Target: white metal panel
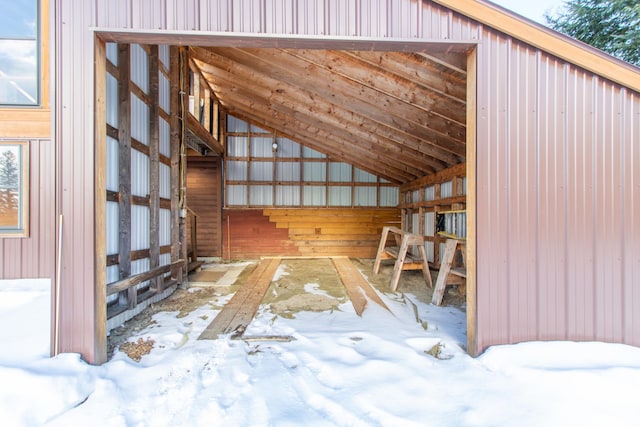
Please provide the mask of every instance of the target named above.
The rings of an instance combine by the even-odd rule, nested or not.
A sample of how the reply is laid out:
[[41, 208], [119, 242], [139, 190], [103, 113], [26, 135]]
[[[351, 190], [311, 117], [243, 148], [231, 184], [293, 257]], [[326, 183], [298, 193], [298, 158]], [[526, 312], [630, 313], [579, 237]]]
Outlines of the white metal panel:
[[411, 233], [418, 234], [419, 232], [419, 213], [417, 212], [413, 212], [411, 218]]
[[[116, 263], [116, 265], [108, 266], [106, 269], [106, 283], [108, 284], [113, 283], [119, 280], [119, 267]], [[118, 294], [114, 294], [107, 297], [107, 304], [114, 302], [118, 299]]]
[[158, 48], [158, 56], [160, 61], [165, 68], [169, 69], [170, 67], [170, 49], [169, 45], [159, 45]]
[[299, 144], [291, 140], [284, 138], [280, 137], [276, 139], [278, 145], [277, 154], [277, 158], [301, 158], [301, 148]]
[[[165, 265], [167, 265], [171, 263], [171, 254], [167, 253], [168, 254], [161, 254], [159, 258], [159, 264], [160, 266]], [[167, 275], [170, 275], [170, 273], [167, 273]]]
[[326, 158], [326, 155], [310, 148], [305, 146], [303, 146], [303, 151], [302, 153], [304, 158], [317, 158], [319, 159]]
[[273, 162], [264, 162], [256, 161], [251, 163], [250, 174], [250, 181], [273, 181]]
[[326, 163], [319, 163], [305, 162], [303, 165], [303, 178], [304, 182], [326, 182]]
[[351, 191], [352, 189], [349, 185], [348, 187], [342, 186], [329, 186], [328, 191], [329, 202], [328, 203], [329, 206], [351, 206]]
[[114, 128], [118, 128], [118, 83], [117, 79], [113, 76], [107, 72], [106, 77], [106, 123]]
[[227, 115], [227, 132], [242, 132], [246, 133], [248, 130], [248, 123], [233, 116], [229, 115]]
[[467, 194], [467, 178], [466, 176], [462, 178], [462, 194]]
[[276, 206], [300, 206], [300, 186], [276, 186]]
[[244, 161], [227, 161], [227, 180], [238, 181], [247, 181], [247, 172], [248, 166], [247, 168], [248, 163]]
[[276, 162], [276, 181], [293, 181], [297, 182], [300, 181], [300, 162]]
[[412, 192], [412, 202], [415, 203], [420, 202], [421, 200], [421, 192], [420, 190], [416, 190]]
[[168, 209], [159, 209], [159, 246], [166, 246], [171, 244], [171, 211]]
[[329, 165], [329, 182], [352, 182], [352, 166], [346, 163], [330, 162]]
[[159, 152], [163, 155], [170, 158], [171, 153], [170, 152], [170, 124], [161, 117], [159, 119]]
[[368, 172], [362, 170], [358, 168], [354, 168], [354, 178], [355, 182], [360, 182], [373, 183], [377, 182], [377, 177], [374, 175]]
[[130, 48], [131, 72], [131, 81], [139, 87], [144, 93], [148, 93], [149, 85], [149, 65], [148, 56], [145, 50], [139, 44], [132, 44]]
[[117, 43], [113, 43], [109, 42], [110, 43], [106, 43], [106, 57], [113, 65], [117, 66], [118, 64], [118, 47]]
[[435, 262], [434, 246], [434, 242], [428, 241], [427, 240], [424, 244], [426, 254], [428, 262]]
[[273, 151], [272, 146], [273, 142], [273, 138], [269, 137], [258, 137], [252, 136], [250, 143], [250, 153], [251, 157], [273, 157]]
[[427, 201], [431, 201], [435, 200], [435, 187], [433, 186], [428, 186], [430, 187], [426, 187], [424, 193], [424, 200]]
[[[150, 270], [150, 261], [148, 257], [143, 259], [137, 260], [131, 262], [131, 271], [132, 275], [142, 273]], [[149, 281], [140, 283], [136, 287], [136, 289], [142, 289], [148, 285]]]
[[314, 186], [304, 186], [303, 189], [303, 206], [326, 206], [326, 189], [324, 186], [320, 187]]
[[106, 189], [112, 191], [119, 191], [119, 144], [117, 140], [108, 136], [106, 142], [106, 151], [107, 155], [106, 164]]
[[[131, 205], [131, 251], [146, 249], [150, 248], [149, 239], [150, 230], [149, 221], [149, 208], [145, 206]], [[132, 267], [132, 274], [136, 274], [135, 273]]]
[[158, 90], [159, 102], [159, 107], [165, 112], [169, 114], [170, 112], [170, 83], [168, 78], [163, 73], [159, 71], [159, 80], [158, 84], [159, 84]]
[[396, 187], [380, 187], [380, 198], [379, 205], [382, 207], [393, 207], [398, 206], [399, 200], [399, 189]]
[[170, 167], [160, 162], [159, 169], [159, 176], [160, 180], [159, 185], [159, 197], [166, 199], [171, 199], [171, 172]]
[[137, 196], [145, 197], [149, 195], [149, 157], [143, 153], [133, 149], [131, 151], [131, 194]]
[[250, 132], [253, 133], [270, 133], [265, 130], [257, 126], [253, 125], [251, 125], [250, 128]]
[[227, 136], [227, 155], [233, 157], [248, 157], [247, 138], [245, 137]]
[[250, 205], [255, 206], [269, 206], [273, 205], [273, 185], [251, 185], [250, 188]]
[[119, 250], [119, 206], [117, 202], [108, 202], [106, 204], [106, 251], [107, 255], [111, 255], [118, 254]]
[[424, 235], [429, 236], [434, 236], [435, 234], [435, 213], [433, 212], [426, 212], [424, 215], [424, 225], [425, 223]]
[[445, 198], [452, 197], [453, 195], [453, 186], [451, 181], [449, 181], [440, 184], [440, 194], [441, 198]]
[[229, 206], [243, 206], [247, 205], [247, 185], [227, 185], [227, 195], [226, 204]]
[[377, 206], [377, 187], [356, 187], [354, 190], [354, 206]]
[[148, 146], [149, 134], [149, 107], [133, 93], [131, 95], [131, 137]]

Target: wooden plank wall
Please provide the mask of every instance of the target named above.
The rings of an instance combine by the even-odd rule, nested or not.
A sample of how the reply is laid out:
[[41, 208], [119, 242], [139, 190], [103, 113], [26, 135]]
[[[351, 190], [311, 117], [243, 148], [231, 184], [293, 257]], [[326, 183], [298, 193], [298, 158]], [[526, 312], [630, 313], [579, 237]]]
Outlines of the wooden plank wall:
[[228, 209], [223, 212], [223, 258], [228, 259], [256, 259], [262, 256], [345, 256], [363, 258], [374, 258], [376, 253], [383, 225], [400, 225], [400, 210], [396, 208], [342, 208], [296, 209], [272, 208], [263, 210], [257, 209]]
[[[221, 246], [222, 242], [221, 227], [222, 222], [221, 201], [221, 170], [219, 157], [201, 157], [189, 156], [187, 166], [187, 206], [198, 215], [197, 220], [197, 242], [198, 256], [205, 257], [218, 257], [222, 256]], [[188, 248], [191, 247], [190, 233], [187, 233]]]

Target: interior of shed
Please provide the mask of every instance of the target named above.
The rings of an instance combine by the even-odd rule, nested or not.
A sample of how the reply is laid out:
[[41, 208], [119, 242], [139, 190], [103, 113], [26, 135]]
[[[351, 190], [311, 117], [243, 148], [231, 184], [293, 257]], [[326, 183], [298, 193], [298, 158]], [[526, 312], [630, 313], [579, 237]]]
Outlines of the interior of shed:
[[421, 245], [409, 245], [407, 256], [419, 259], [423, 251], [432, 269], [440, 265], [449, 237], [463, 241], [466, 235], [467, 79], [467, 45], [369, 46], [302, 47], [169, 46], [106, 42], [104, 76], [106, 132], [106, 262], [108, 317], [116, 325], [124, 314], [139, 311], [144, 305], [158, 299], [206, 259], [241, 260], [269, 257], [344, 257], [374, 259], [379, 254], [384, 227], [395, 227], [388, 236], [390, 246], [400, 246], [404, 233], [420, 236]]

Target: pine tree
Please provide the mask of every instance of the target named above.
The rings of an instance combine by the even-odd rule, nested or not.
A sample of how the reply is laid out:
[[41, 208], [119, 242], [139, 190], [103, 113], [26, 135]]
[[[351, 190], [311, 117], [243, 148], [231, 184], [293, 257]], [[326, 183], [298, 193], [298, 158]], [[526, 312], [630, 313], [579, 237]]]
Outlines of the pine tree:
[[560, 11], [557, 18], [548, 14], [544, 17], [551, 28], [575, 38], [633, 64], [640, 66], [640, 0], [569, 0], [564, 3], [564, 9]]
[[15, 153], [10, 150], [5, 150], [0, 156], [0, 213], [7, 213], [18, 209], [19, 174], [18, 165], [18, 161]]

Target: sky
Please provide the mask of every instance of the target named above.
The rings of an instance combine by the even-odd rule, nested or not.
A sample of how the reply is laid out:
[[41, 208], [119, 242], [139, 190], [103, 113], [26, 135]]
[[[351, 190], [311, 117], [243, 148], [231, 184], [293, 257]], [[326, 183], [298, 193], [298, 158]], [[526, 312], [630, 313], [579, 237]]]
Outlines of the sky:
[[551, 11], [552, 13], [562, 6], [565, 0], [489, 0], [528, 18], [533, 20], [542, 24], [546, 24], [544, 17], [544, 12]]
[[[637, 389], [640, 379], [640, 348], [596, 342], [532, 342], [492, 347], [475, 359], [465, 353], [465, 313], [455, 307], [426, 304], [409, 292], [378, 292], [391, 313], [370, 301], [360, 318], [347, 298], [338, 299], [338, 309], [323, 311], [301, 311], [285, 317], [275, 315], [267, 304], [262, 306], [244, 334], [252, 337], [289, 336], [293, 341], [242, 341], [225, 335], [213, 341], [196, 339], [232, 295], [221, 291], [208, 302], [182, 318], [177, 311], [155, 313], [152, 323], [129, 338], [130, 342], [152, 343], [150, 352], [136, 362], [119, 350], [102, 366], [87, 365], [78, 354], [61, 354], [53, 358], [47, 357], [48, 324], [48, 283], [35, 283], [30, 287], [21, 282], [19, 286], [0, 288], [0, 419], [5, 427], [65, 426], [127, 427], [166, 426], [266, 426], [282, 427], [363, 426], [443, 426], [474, 427], [637, 426], [640, 418]], [[303, 289], [319, 298], [339, 298], [311, 280]], [[274, 280], [293, 273], [281, 265]], [[189, 292], [204, 291], [194, 285]]]

